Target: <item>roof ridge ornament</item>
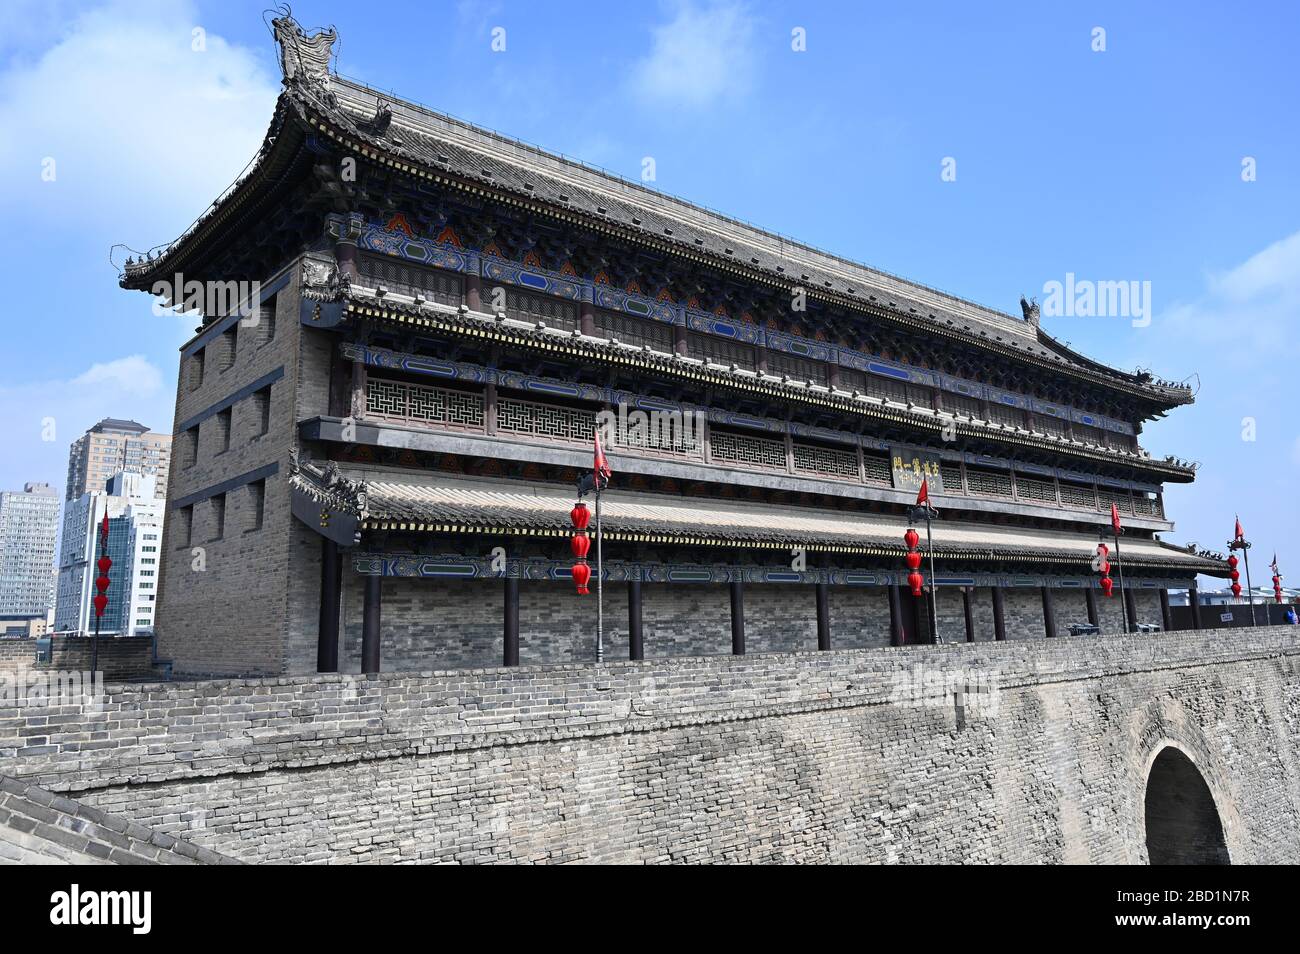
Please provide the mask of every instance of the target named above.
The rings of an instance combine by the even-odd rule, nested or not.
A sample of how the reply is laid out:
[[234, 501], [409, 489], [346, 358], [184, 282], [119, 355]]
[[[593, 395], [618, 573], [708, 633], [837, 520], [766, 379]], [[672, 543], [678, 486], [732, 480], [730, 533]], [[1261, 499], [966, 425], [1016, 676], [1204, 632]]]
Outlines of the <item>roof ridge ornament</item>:
[[309, 37], [292, 14], [291, 8], [286, 4], [280, 8], [280, 15], [271, 20], [273, 35], [278, 45], [283, 82], [287, 86], [309, 86], [331, 96], [329, 66], [338, 32], [332, 27], [318, 30]]
[[1020, 300], [1020, 304], [1025, 322], [1036, 328], [1040, 326], [1040, 307], [1036, 297], [1027, 299], [1022, 293]]

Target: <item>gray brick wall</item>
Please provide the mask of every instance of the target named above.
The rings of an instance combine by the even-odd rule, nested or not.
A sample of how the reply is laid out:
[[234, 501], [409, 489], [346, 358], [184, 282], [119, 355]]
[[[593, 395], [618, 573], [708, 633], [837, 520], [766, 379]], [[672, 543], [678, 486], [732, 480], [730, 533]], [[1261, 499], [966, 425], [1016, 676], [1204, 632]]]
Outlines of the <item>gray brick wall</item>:
[[[1143, 794], [1151, 760], [1168, 743], [1188, 753], [1211, 788], [1234, 863], [1294, 863], [1300, 859], [1300, 782], [1293, 724], [1300, 718], [1300, 652], [1291, 628], [1089, 637], [817, 653], [702, 658], [369, 677], [334, 676], [116, 687], [95, 712], [31, 707], [0, 711], [0, 757], [28, 782], [75, 795], [80, 802], [247, 861], [662, 861], [1143, 862], [1145, 857]], [[987, 707], [958, 711], [944, 692], [919, 707], [902, 689], [936, 673], [963, 685], [988, 684]]]
[[[177, 429], [173, 441], [156, 619], [159, 658], [173, 660], [176, 674], [278, 674], [287, 670], [285, 649], [288, 551], [292, 524], [288, 483], [289, 452], [297, 440], [294, 392], [301, 338], [298, 316], [298, 265], [290, 265], [291, 280], [276, 296], [275, 337], [266, 342], [262, 325], [240, 327], [233, 366], [222, 372], [216, 359], [219, 346], [209, 346], [201, 387], [191, 390], [188, 359], [182, 358], [178, 385], [175, 427], [282, 366], [285, 375], [271, 386], [270, 430], [260, 435], [260, 416], [252, 398], [241, 399], [232, 406], [229, 449], [220, 451], [218, 419], [210, 417], [200, 423], [196, 458], [192, 467], [183, 459], [188, 443]], [[262, 527], [255, 530], [250, 488], [244, 486], [226, 493], [224, 529], [218, 540], [211, 499], [194, 504], [189, 540], [185, 540], [175, 501], [272, 463], [279, 463], [280, 473], [267, 479]]]
[[865, 586], [861, 587], [831, 587], [828, 597], [832, 632], [832, 646], [836, 649], [849, 649], [888, 646], [890, 642], [890, 619], [887, 592], [883, 587]]
[[155, 864], [238, 864], [236, 860], [196, 846], [174, 836], [148, 828], [121, 816], [109, 814], [66, 797], [0, 774], [0, 864], [150, 865]]

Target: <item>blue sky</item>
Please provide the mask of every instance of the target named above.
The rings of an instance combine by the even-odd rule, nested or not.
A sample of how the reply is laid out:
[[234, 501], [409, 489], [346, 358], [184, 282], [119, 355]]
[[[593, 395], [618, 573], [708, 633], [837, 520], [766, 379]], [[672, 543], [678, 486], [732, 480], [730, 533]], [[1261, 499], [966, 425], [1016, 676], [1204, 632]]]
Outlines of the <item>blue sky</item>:
[[[307, 28], [333, 23], [340, 33], [338, 69], [371, 84], [636, 179], [653, 156], [660, 188], [838, 253], [1015, 314], [1018, 299], [1071, 272], [1083, 279], [1151, 281], [1154, 316], [1147, 328], [1119, 318], [1048, 318], [1047, 329], [1095, 358], [1175, 379], [1198, 376], [1198, 403], [1148, 427], [1144, 444], [1203, 462], [1199, 480], [1166, 496], [1179, 530], [1168, 538], [1223, 547], [1236, 509], [1256, 543], [1258, 584], [1274, 547], [1300, 580], [1300, 526], [1293, 490], [1300, 467], [1295, 333], [1300, 305], [1300, 131], [1294, 51], [1300, 40], [1300, 6], [1280, 2], [1249, 5], [1092, 3], [780, 4], [730, 1], [718, 3], [297, 3], [295, 13]], [[109, 255], [114, 242], [143, 249], [175, 237], [252, 158], [268, 123], [280, 80], [260, 3], [6, 1], [0, 12], [0, 250], [9, 267], [0, 366], [1, 487], [64, 479], [68, 443], [102, 415], [126, 416], [170, 430], [179, 347], [194, 321], [153, 315], [147, 297], [118, 290]], [[940, 179], [944, 158], [955, 159], [956, 181]], [[495, 27], [505, 28], [505, 51], [491, 50]], [[806, 51], [790, 48], [796, 26], [806, 33]], [[1255, 181], [1242, 181], [1245, 158], [1254, 159]], [[1097, 27], [1105, 30], [1105, 51], [1093, 50]]]

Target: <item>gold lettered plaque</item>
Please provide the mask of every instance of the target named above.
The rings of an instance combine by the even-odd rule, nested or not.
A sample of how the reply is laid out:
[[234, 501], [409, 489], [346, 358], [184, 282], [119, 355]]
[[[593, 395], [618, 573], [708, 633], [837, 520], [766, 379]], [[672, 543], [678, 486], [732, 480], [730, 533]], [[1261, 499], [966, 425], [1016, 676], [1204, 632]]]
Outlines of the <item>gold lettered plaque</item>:
[[892, 481], [894, 488], [902, 490], [919, 491], [923, 480], [928, 480], [929, 491], [933, 494], [943, 494], [943, 486], [939, 458], [931, 451], [921, 449], [894, 446], [890, 451]]

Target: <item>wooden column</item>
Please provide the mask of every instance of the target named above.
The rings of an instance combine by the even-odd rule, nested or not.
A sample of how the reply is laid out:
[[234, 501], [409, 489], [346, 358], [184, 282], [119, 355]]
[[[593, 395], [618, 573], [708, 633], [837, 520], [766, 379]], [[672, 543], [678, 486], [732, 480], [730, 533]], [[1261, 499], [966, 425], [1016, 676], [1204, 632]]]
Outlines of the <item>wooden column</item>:
[[673, 325], [674, 337], [674, 349], [676, 353], [686, 355], [688, 350], [687, 345], [687, 332], [684, 325]]
[[732, 655], [745, 655], [745, 636], [743, 602], [743, 583], [739, 581], [731, 581], [730, 586], [732, 644]]
[[1057, 634], [1057, 630], [1055, 617], [1053, 593], [1049, 586], [1042, 586], [1041, 591], [1046, 638], [1054, 638]]
[[481, 280], [481, 276], [477, 274], [467, 274], [465, 280], [465, 304], [472, 311], [482, 311]]
[[338, 672], [339, 616], [342, 564], [337, 543], [327, 538], [322, 538], [321, 574], [318, 637], [317, 672]]
[[755, 366], [759, 374], [767, 373], [768, 367], [768, 349], [762, 345], [756, 345], [754, 350], [755, 352]]
[[976, 641], [973, 615], [972, 598], [972, 587], [962, 587], [963, 615], [964, 613], [966, 642], [972, 642]]
[[1197, 630], [1201, 629], [1201, 623], [1199, 609], [1199, 593], [1197, 584], [1194, 579], [1188, 590], [1190, 615], [1193, 630]]
[[643, 633], [642, 585], [640, 580], [628, 580], [629, 652], [629, 660], [644, 660]]
[[368, 674], [381, 672], [381, 646], [380, 642], [381, 624], [382, 576], [376, 574], [365, 576], [364, 593], [362, 635], [362, 672]]
[[900, 646], [905, 644], [900, 593], [898, 585], [891, 585], [886, 588], [890, 612], [891, 646]]
[[1162, 629], [1167, 632], [1173, 629], [1172, 622], [1172, 617], [1169, 599], [1168, 588], [1160, 588], [1159, 594], [1162, 622]]
[[484, 412], [485, 432], [488, 436], [497, 434], [498, 414], [498, 390], [495, 382], [489, 382], [485, 385], [484, 400]]
[[831, 647], [831, 637], [829, 607], [829, 585], [825, 583], [816, 583], [815, 589], [817, 620], [818, 647], [819, 651], [829, 651]]
[[579, 330], [583, 335], [592, 336], [596, 335], [595, 317], [594, 304], [589, 301], [581, 301], [579, 304]]
[[1124, 590], [1124, 597], [1128, 613], [1128, 621], [1131, 632], [1138, 632], [1136, 604], [1134, 591], [1131, 587]]
[[357, 244], [353, 241], [336, 241], [334, 250], [339, 273], [355, 281], [358, 277], [356, 262]]
[[504, 581], [503, 666], [518, 666], [520, 654], [519, 637], [519, 579], [514, 577], [506, 577]]
[[1088, 621], [1093, 625], [1099, 625], [1098, 607], [1096, 593], [1098, 592], [1090, 586], [1085, 591], [1086, 604]]
[[995, 586], [991, 588], [992, 595], [995, 635], [995, 640], [1000, 641], [1006, 640], [1004, 601], [1001, 587]]
[[839, 363], [835, 361], [828, 362], [828, 374], [827, 378], [828, 384], [831, 388], [841, 388], [841, 375]]

